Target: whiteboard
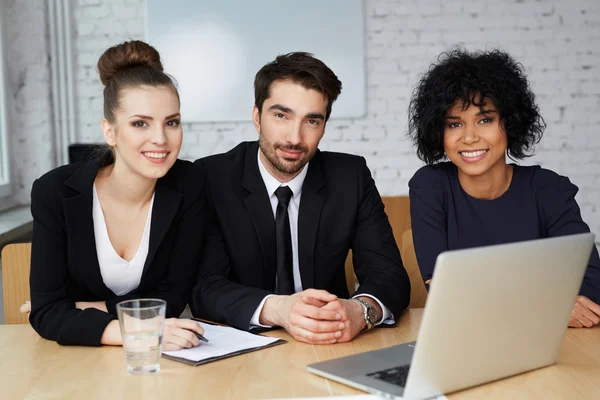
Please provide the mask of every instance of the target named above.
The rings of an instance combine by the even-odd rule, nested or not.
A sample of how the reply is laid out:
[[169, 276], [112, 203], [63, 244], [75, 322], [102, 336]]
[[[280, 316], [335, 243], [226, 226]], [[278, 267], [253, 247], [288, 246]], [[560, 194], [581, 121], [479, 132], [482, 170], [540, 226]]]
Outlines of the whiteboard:
[[180, 93], [182, 115], [184, 122], [249, 121], [254, 103], [253, 83], [256, 72], [265, 64], [275, 59], [277, 55], [295, 51], [308, 51], [327, 64], [342, 82], [342, 93], [333, 106], [332, 118], [362, 117], [366, 114], [364, 12], [362, 0], [304, 0], [300, 2], [286, 2], [270, 0], [219, 0], [215, 1], [173, 0], [146, 0], [146, 40], [160, 52], [165, 71], [177, 79]]

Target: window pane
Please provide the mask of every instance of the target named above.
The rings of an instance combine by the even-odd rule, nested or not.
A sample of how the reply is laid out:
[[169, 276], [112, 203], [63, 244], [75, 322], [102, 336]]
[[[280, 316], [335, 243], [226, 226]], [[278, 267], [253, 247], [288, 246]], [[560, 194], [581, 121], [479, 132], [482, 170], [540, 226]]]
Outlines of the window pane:
[[[6, 185], [9, 181], [8, 160], [8, 148], [7, 144], [8, 139], [7, 122], [7, 106], [6, 102], [7, 96], [5, 71], [6, 61], [6, 57], [2, 32], [3, 34], [2, 18], [0, 18], [0, 197], [1, 196], [6, 194]], [[0, 2], [0, 17], [4, 14], [1, 9], [4, 7], [4, 3]]]

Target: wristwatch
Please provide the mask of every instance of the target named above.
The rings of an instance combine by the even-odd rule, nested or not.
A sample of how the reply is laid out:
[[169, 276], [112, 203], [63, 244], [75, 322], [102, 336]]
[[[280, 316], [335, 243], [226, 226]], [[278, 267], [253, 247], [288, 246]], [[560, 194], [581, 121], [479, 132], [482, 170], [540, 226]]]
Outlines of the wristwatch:
[[366, 301], [360, 298], [352, 299], [357, 301], [361, 304], [363, 308], [366, 325], [361, 332], [365, 332], [370, 330], [376, 326], [374, 325], [378, 322], [378, 317], [376, 309], [372, 305]]

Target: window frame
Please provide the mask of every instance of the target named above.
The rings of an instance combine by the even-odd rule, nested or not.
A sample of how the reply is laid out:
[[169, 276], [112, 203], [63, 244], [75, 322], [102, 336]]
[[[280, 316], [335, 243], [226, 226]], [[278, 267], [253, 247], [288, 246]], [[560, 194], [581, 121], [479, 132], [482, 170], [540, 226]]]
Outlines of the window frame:
[[[12, 195], [11, 176], [9, 157], [9, 129], [7, 104], [7, 92], [6, 61], [6, 57], [4, 43], [4, 23], [2, 16], [6, 13], [0, 12], [0, 194], [0, 198], [4, 198]], [[0, 1], [0, 10], [5, 7], [4, 3]]]

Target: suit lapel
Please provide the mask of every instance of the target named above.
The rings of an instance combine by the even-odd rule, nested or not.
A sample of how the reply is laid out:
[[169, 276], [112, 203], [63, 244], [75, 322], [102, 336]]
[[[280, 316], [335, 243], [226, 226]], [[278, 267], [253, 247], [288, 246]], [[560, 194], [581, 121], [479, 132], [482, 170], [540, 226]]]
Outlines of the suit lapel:
[[260, 244], [264, 262], [264, 282], [266, 290], [275, 291], [276, 263], [276, 245], [275, 222], [271, 205], [266, 189], [258, 168], [258, 144], [256, 143], [248, 147], [245, 157], [243, 174], [242, 179], [242, 187], [247, 190], [249, 194], [244, 201], [246, 207], [254, 226]]
[[161, 243], [170, 227], [177, 212], [181, 201], [182, 195], [181, 193], [168, 186], [166, 181], [167, 177], [163, 177], [157, 181], [155, 192], [151, 218], [151, 228], [150, 233], [148, 254], [144, 266], [141, 279], [141, 283], [147, 274]]
[[322, 170], [320, 152], [318, 151], [311, 161], [308, 167], [307, 175], [303, 184], [298, 217], [298, 252], [300, 271], [303, 289], [313, 288], [315, 284], [315, 268], [314, 257], [316, 238], [323, 205], [323, 196], [317, 192], [324, 186], [324, 180]]
[[[80, 268], [84, 268], [86, 276], [90, 277], [88, 283], [98, 295], [108, 298], [116, 295], [105, 285], [99, 267], [94, 230], [93, 217], [93, 184], [99, 169], [99, 164], [95, 161], [91, 161], [80, 168], [65, 184], [77, 192], [74, 196], [65, 199], [63, 204], [70, 243], [69, 247], [74, 252], [75, 264]], [[143, 281], [160, 245], [166, 234], [178, 210], [182, 194], [168, 186], [165, 176], [157, 181], [152, 214], [148, 255], [145, 262], [142, 277]]]
[[69, 251], [72, 251], [75, 267], [85, 271], [84, 275], [88, 277], [87, 282], [92, 290], [100, 296], [108, 298], [116, 296], [105, 284], [100, 272], [94, 233], [93, 214], [93, 184], [99, 168], [99, 163], [92, 161], [80, 167], [64, 184], [76, 191], [75, 196], [63, 199], [63, 206], [68, 234], [69, 244]]

